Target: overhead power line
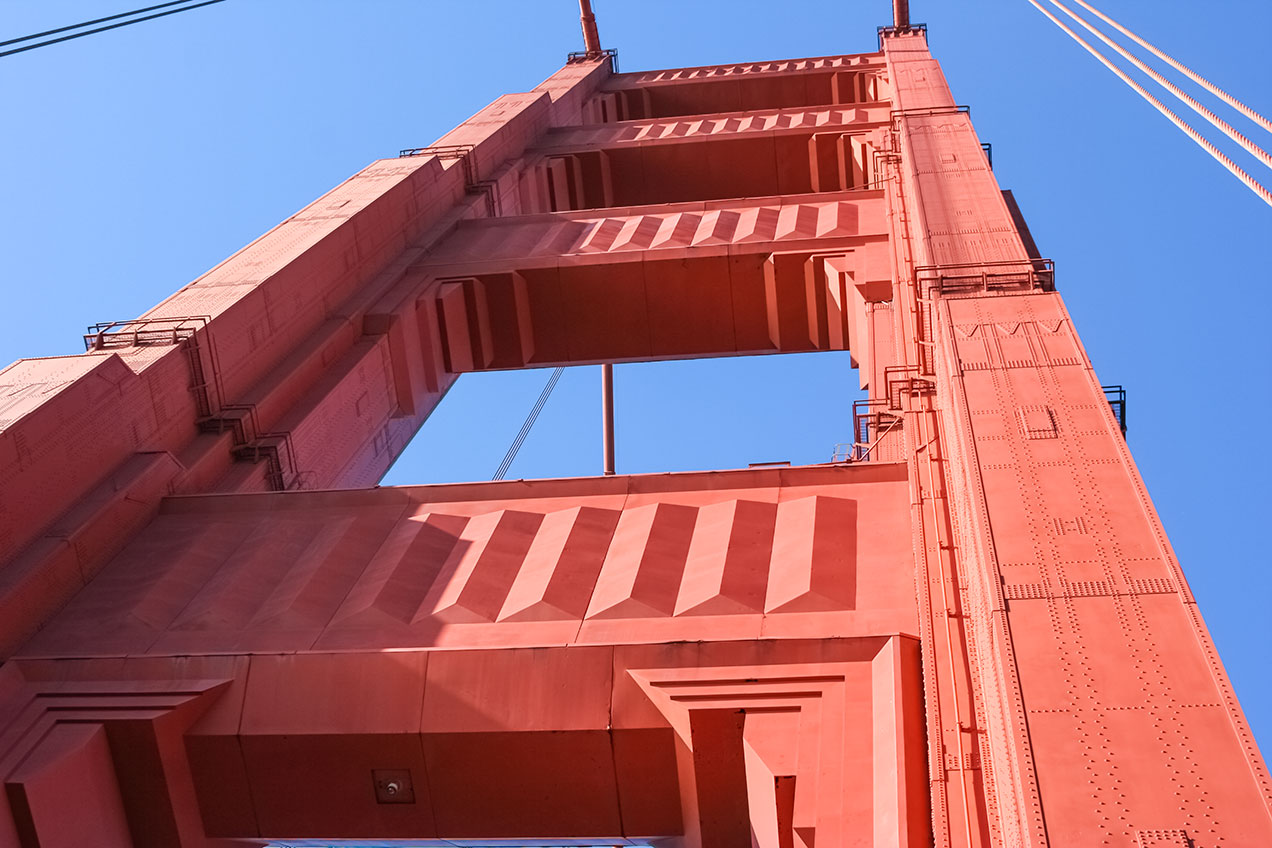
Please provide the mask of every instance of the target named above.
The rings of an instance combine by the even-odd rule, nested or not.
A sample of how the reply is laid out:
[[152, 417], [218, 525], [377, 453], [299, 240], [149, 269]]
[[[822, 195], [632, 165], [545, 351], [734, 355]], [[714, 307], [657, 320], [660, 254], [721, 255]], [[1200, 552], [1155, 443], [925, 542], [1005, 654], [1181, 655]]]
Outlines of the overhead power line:
[[1037, 9], [1143, 98], [1151, 104], [1197, 144], [1241, 181], [1267, 204], [1272, 207], [1272, 192], [1253, 178], [1187, 123], [1136, 82], [1125, 72], [1040, 4], [1039, 0], [1027, 0]]
[[[205, 6], [223, 2], [226, 0], [206, 0], [189, 5], [185, 5], [189, 0], [176, 0], [176, 2], [169, 2], [101, 18], [1, 42], [0, 47], [30, 41], [50, 35], [77, 30], [99, 23], [126, 18], [132, 18], [118, 23], [77, 32], [0, 52], [0, 57], [21, 53], [58, 43], [163, 17]], [[132, 17], [146, 12], [173, 6], [181, 7], [141, 17]]]

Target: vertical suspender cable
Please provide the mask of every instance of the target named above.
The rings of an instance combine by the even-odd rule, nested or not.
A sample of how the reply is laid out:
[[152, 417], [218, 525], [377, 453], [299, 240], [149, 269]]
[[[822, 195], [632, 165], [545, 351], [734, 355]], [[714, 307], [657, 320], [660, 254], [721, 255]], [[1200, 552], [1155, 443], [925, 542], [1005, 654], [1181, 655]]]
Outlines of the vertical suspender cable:
[[1238, 144], [1261, 161], [1266, 166], [1272, 169], [1272, 155], [1256, 145], [1230, 125], [1221, 119], [1189, 95], [1097, 29], [1058, 0], [1048, 0], [1051, 4], [1059, 9], [1162, 86]]
[[1079, 5], [1086, 9], [1136, 43], [1167, 63], [1176, 70], [1185, 75], [1268, 131], [1272, 133], [1272, 122], [1237, 99], [1148, 42], [1139, 37], [1083, 0], [1073, 0]]
[[608, 476], [616, 474], [615, 447], [614, 393], [614, 367], [612, 363], [603, 363], [602, 368], [602, 428], [603, 450], [603, 473]]
[[1152, 105], [1242, 182], [1268, 205], [1272, 207], [1272, 192], [1251, 177], [1223, 153], [1136, 82], [1046, 9], [1036, 0], [1027, 0], [1036, 8]]

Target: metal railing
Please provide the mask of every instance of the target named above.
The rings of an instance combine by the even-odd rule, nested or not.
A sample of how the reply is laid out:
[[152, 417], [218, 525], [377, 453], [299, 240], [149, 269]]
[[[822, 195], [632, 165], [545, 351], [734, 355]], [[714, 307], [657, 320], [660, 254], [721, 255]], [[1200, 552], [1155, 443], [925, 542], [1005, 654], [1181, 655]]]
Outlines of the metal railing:
[[211, 316], [169, 317], [140, 318], [126, 321], [101, 322], [88, 326], [83, 338], [86, 351], [137, 346], [174, 345], [193, 337], [197, 331], [207, 326]]
[[950, 296], [982, 295], [992, 293], [1028, 293], [1038, 291], [1053, 291], [1055, 286], [1055, 272], [1053, 259], [1034, 259], [916, 267], [916, 278], [925, 296], [936, 294]]
[[891, 25], [877, 27], [877, 31], [879, 50], [883, 51], [883, 38], [922, 32], [927, 39], [928, 28], [925, 23], [911, 23], [906, 25], [900, 26]]
[[854, 441], [851, 445], [844, 443], [836, 444], [832, 462], [862, 462], [871, 460], [873, 453], [885, 436], [900, 429], [904, 418], [890, 410], [888, 399], [868, 399], [853, 402]]
[[483, 180], [478, 178], [476, 165], [471, 155], [475, 148], [470, 144], [460, 145], [438, 145], [426, 147], [400, 149], [399, 158], [408, 158], [420, 156], [436, 156], [439, 160], [460, 161], [466, 192], [473, 194], [484, 194], [489, 217], [497, 217], [499, 207], [496, 182], [492, 180]]
[[607, 48], [598, 52], [578, 51], [568, 53], [566, 63], [571, 64], [594, 60], [604, 57], [608, 57], [611, 61], [611, 68], [613, 73], [619, 73], [618, 56], [618, 50], [614, 48]]
[[1123, 437], [1127, 432], [1127, 393], [1122, 385], [1105, 385], [1101, 386], [1110, 407], [1118, 421]]

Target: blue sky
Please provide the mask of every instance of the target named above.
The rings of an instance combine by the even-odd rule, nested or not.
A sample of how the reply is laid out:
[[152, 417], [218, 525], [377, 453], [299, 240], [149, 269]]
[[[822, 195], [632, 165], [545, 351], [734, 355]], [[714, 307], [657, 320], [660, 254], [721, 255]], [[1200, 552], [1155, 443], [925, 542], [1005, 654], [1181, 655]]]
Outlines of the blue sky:
[[[502, 93], [532, 88], [580, 45], [574, 0], [444, 3], [419, 0], [230, 0], [192, 12], [0, 60], [0, 96], [7, 118], [0, 139], [0, 275], [5, 313], [0, 360], [77, 352], [84, 325], [138, 314], [374, 159], [428, 143]], [[931, 45], [959, 102], [969, 104], [982, 140], [992, 142], [998, 180], [1014, 191], [1043, 253], [1057, 261], [1058, 283], [1102, 380], [1129, 388], [1129, 442], [1258, 738], [1272, 745], [1272, 682], [1267, 675], [1272, 573], [1267, 534], [1272, 462], [1260, 439], [1272, 414], [1266, 367], [1272, 358], [1268, 251], [1272, 212], [1022, 0], [913, 1], [914, 19], [929, 23]], [[732, 466], [765, 460], [822, 461], [850, 434], [856, 379], [843, 355], [621, 366], [617, 369], [620, 472]], [[887, 1], [595, 0], [603, 43], [618, 48], [624, 70], [870, 51], [891, 10]], [[1260, 44], [1272, 25], [1272, 5], [1254, 0], [1104, 0], [1100, 6], [1268, 115], [1272, 113], [1272, 66]], [[493, 472], [548, 375], [544, 371], [464, 378], [385, 482], [487, 479]], [[596, 474], [600, 464], [598, 369], [572, 369], [564, 377], [509, 476]], [[131, 4], [111, 0], [6, 0], [0, 40], [122, 10]], [[1223, 146], [1254, 174], [1262, 168], [1237, 148]], [[1250, 137], [1267, 145], [1269, 137], [1233, 118]]]

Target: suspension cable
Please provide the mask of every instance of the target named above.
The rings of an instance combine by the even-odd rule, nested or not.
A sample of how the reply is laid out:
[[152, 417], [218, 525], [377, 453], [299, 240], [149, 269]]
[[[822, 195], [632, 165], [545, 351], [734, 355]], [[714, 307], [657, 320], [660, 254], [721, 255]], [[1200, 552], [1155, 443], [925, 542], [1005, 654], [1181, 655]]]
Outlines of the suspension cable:
[[512, 463], [565, 369], [558, 366], [552, 373], [535, 404], [532, 408], [491, 480], [497, 481], [504, 479]]
[[1070, 9], [1058, 0], [1048, 0], [1051, 4], [1059, 9], [1162, 86], [1238, 144], [1261, 161], [1266, 166], [1272, 169], [1272, 155], [1253, 143], [1249, 139], [1160, 74]]
[[180, 5], [193, 1], [191, 0], [172, 0], [164, 3], [79, 23], [0, 42], [0, 46], [6, 46], [14, 44], [89, 26], [96, 24], [140, 14], [157, 9]]
[[1248, 106], [1148, 42], [1142, 39], [1116, 21], [1105, 15], [1083, 0], [1074, 1], [1129, 38], [1167, 63], [1176, 70], [1182, 73], [1268, 131], [1272, 133], [1272, 122]]
[[[75, 33], [0, 52], [0, 57], [21, 53], [58, 43], [163, 17], [222, 2], [225, 0], [204, 0], [204, 1], [174, 9], [109, 25]], [[174, 5], [172, 2], [94, 20], [7, 41], [3, 44], [13, 44], [31, 40], [40, 36], [77, 29], [91, 24], [133, 15], [153, 9]]]
[[1270, 206], [1272, 206], [1272, 192], [1255, 180], [1228, 157], [1207, 140], [1194, 128], [1185, 122], [1103, 55], [1045, 8], [1036, 0], [1029, 0], [1030, 3], [1142, 97], [1155, 107], [1162, 115], [1166, 117]]

